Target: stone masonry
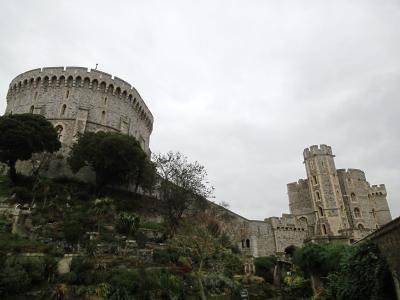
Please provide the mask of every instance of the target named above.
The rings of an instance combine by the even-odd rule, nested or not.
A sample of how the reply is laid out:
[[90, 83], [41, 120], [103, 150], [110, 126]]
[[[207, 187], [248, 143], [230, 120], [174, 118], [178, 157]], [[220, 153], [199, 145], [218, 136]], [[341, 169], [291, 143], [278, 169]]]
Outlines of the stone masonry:
[[370, 185], [366, 180], [365, 173], [357, 169], [336, 169], [334, 158], [331, 147], [326, 145], [314, 146], [304, 149], [303, 154], [307, 177], [287, 185], [290, 214], [284, 214], [280, 217], [270, 217], [263, 221], [251, 220], [237, 217], [237, 223], [241, 223], [240, 236], [238, 240], [238, 245], [243, 254], [255, 257], [273, 255], [283, 255], [287, 247], [292, 246], [300, 247], [308, 240], [326, 242], [333, 242], [350, 243], [359, 240], [392, 220], [386, 197], [387, 193], [384, 185]]
[[99, 131], [120, 132], [134, 136], [140, 143], [144, 151], [150, 155], [149, 145], [153, 124], [153, 116], [137, 91], [127, 82], [119, 78], [97, 70], [78, 67], [46, 67], [25, 72], [13, 79], [8, 90], [6, 114], [29, 113], [41, 114], [54, 124], [59, 132], [59, 137], [64, 147], [69, 146], [75, 141], [77, 134], [88, 131], [95, 132]]
[[306, 168], [307, 178], [287, 185], [291, 213], [297, 218], [303, 219], [309, 226], [311, 236], [347, 236], [351, 241], [359, 239], [388, 222], [392, 220], [386, 197], [387, 193], [384, 185], [370, 185], [366, 180], [365, 174], [362, 170], [354, 169], [336, 169], [331, 147], [326, 145], [313, 146], [304, 150], [304, 163]]

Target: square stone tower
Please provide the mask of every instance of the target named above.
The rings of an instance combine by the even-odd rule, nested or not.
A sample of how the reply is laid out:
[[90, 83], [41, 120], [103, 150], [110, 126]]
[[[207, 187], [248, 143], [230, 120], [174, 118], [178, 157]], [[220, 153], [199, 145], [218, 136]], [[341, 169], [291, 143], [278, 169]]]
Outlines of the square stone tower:
[[391, 220], [391, 216], [386, 197], [386, 190], [384, 185], [370, 185], [366, 180], [365, 173], [358, 169], [336, 169], [334, 158], [331, 147], [326, 145], [314, 145], [305, 149], [303, 153], [307, 179], [301, 179], [297, 182], [287, 184], [290, 212], [298, 218], [307, 222], [311, 236], [346, 237], [351, 240], [358, 240]]
[[348, 224], [346, 216], [343, 209], [344, 205], [341, 193], [334, 160], [334, 156], [331, 147], [326, 145], [317, 146], [315, 145], [305, 149], [303, 153], [307, 176], [307, 179], [310, 193], [310, 197], [314, 206], [315, 216], [315, 235], [339, 235], [339, 231], [348, 228]]

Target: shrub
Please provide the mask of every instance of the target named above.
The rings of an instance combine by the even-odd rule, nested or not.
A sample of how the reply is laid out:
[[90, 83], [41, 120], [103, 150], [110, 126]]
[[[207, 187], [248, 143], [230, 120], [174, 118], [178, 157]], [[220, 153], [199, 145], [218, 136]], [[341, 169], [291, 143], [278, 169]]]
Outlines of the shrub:
[[352, 248], [348, 255], [343, 258], [340, 265], [340, 271], [328, 275], [328, 293], [332, 298], [340, 300], [349, 299], [359, 300], [364, 299], [378, 300], [379, 299], [395, 299], [395, 295], [392, 277], [387, 264], [380, 252], [378, 246], [370, 242], [366, 242]]
[[180, 256], [178, 251], [172, 248], [168, 248], [166, 249], [155, 249], [153, 253], [153, 258], [154, 262], [162, 264], [177, 263], [179, 259]]
[[110, 282], [113, 288], [120, 291], [125, 291], [131, 294], [132, 294], [139, 290], [141, 284], [140, 283], [142, 279], [142, 278], [137, 270], [121, 269], [120, 269], [113, 272], [111, 277]]
[[25, 187], [21, 186], [15, 186], [12, 191], [16, 196], [18, 200], [24, 203], [32, 201], [33, 195], [31, 190]]
[[170, 273], [163, 270], [159, 276], [159, 283], [160, 289], [166, 292], [165, 298], [167, 295], [170, 298], [176, 299], [181, 293], [183, 288], [183, 281], [181, 278]]
[[116, 228], [118, 232], [118, 233], [123, 234], [130, 235], [134, 235], [138, 228], [140, 223], [140, 218], [137, 216], [133, 214], [129, 214], [125, 212], [118, 214], [118, 216]]
[[224, 275], [230, 278], [232, 278], [234, 275], [243, 273], [243, 265], [241, 260], [239, 256], [234, 254], [227, 254], [223, 256], [224, 270]]
[[67, 242], [71, 244], [75, 244], [79, 242], [83, 235], [84, 237], [85, 230], [82, 225], [78, 220], [71, 220], [63, 224], [63, 231], [64, 237]]
[[135, 233], [135, 237], [138, 247], [141, 248], [145, 248], [146, 244], [148, 240], [147, 236], [141, 231], [139, 230]]
[[2, 219], [0, 219], [0, 233], [7, 233], [11, 232], [12, 224], [12, 222], [8, 220]]
[[73, 284], [77, 282], [77, 278], [78, 278], [77, 274], [74, 272], [67, 272], [69, 273], [62, 274], [58, 276], [58, 280], [60, 283]]
[[29, 276], [25, 269], [19, 264], [5, 264], [0, 273], [0, 295], [8, 295], [22, 292], [28, 289], [30, 285], [31, 281]]
[[305, 299], [310, 297], [314, 294], [313, 293], [311, 286], [310, 281], [305, 279], [304, 277], [297, 275], [291, 275], [293, 276], [288, 276], [284, 277], [284, 280], [283, 289], [285, 296], [285, 300], [286, 298], [297, 299]]
[[77, 257], [72, 260], [71, 265], [71, 272], [73, 272], [77, 275], [76, 282], [76, 283], [81, 284], [91, 284], [93, 280], [93, 270], [94, 266], [93, 261], [87, 258], [85, 258]]
[[273, 277], [274, 269], [276, 262], [276, 257], [270, 256], [266, 257], [261, 257], [255, 258], [254, 262], [256, 270], [256, 275], [264, 278], [266, 282], [273, 283]]
[[46, 266], [43, 259], [39, 259], [29, 258], [22, 262], [21, 263], [21, 264], [29, 276], [32, 283], [39, 283], [45, 280], [46, 278]]

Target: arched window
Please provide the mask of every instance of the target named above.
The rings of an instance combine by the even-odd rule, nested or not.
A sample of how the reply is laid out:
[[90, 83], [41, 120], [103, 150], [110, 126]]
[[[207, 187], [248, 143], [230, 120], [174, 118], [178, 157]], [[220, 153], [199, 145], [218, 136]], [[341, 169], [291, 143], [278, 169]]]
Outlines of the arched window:
[[303, 216], [299, 218], [299, 221], [304, 223], [307, 224], [308, 224], [308, 221], [306, 217]]
[[105, 92], [106, 90], [106, 81], [105, 83], [104, 81], [100, 83], [100, 90], [101, 92]]
[[67, 85], [68, 87], [72, 87], [73, 85], [73, 76], [69, 76], [67, 79]]
[[56, 86], [57, 82], [57, 77], [55, 76], [53, 76], [51, 80], [51, 86], [54, 87]]
[[34, 111], [34, 106], [33, 105], [30, 107], [30, 111], [29, 111], [32, 115]]
[[60, 115], [61, 117], [65, 115], [66, 109], [66, 104], [63, 104], [60, 111]]
[[93, 91], [96, 91], [98, 87], [98, 82], [95, 78], [92, 82], [92, 87]]
[[106, 115], [105, 111], [102, 111], [101, 116], [101, 123], [103, 123], [104, 124], [106, 119]]
[[83, 84], [84, 88], [89, 88], [90, 86], [90, 78], [87, 77], [84, 79], [84, 83]]
[[64, 130], [62, 125], [57, 125], [55, 128], [57, 132], [59, 141], [62, 142], [63, 138], [63, 130]]
[[75, 83], [76, 88], [77, 87], [81, 87], [82, 79], [79, 75], [77, 78], [76, 76]]
[[50, 77], [46, 76], [43, 81], [43, 87], [46, 92], [49, 84], [49, 78]]
[[250, 248], [250, 240], [248, 239], [246, 239], [246, 247], [249, 248]]
[[107, 89], [107, 93], [113, 94], [114, 90], [114, 86], [111, 84], [110, 84]]
[[361, 216], [361, 214], [359, 208], [354, 208], [354, 215], [356, 218], [360, 218]]
[[318, 207], [319, 213], [321, 217], [324, 216], [323, 208], [320, 206]]
[[360, 230], [363, 230], [364, 228], [364, 226], [362, 224], [358, 224], [357, 228]]
[[355, 193], [351, 193], [351, 200], [354, 202], [357, 200], [356, 197]]
[[319, 191], [317, 191], [315, 192], [317, 200], [321, 200], [321, 197]]
[[327, 233], [326, 225], [324, 224], [322, 224], [322, 231], [325, 236]]

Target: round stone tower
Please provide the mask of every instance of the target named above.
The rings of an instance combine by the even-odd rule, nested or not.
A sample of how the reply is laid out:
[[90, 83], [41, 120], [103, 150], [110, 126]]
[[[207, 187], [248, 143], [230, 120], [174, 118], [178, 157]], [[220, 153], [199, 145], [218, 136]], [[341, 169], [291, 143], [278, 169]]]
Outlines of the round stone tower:
[[318, 235], [340, 235], [339, 231], [349, 227], [346, 223], [345, 209], [343, 203], [340, 187], [331, 147], [326, 145], [314, 145], [305, 149], [303, 153], [306, 169], [310, 193], [315, 213], [315, 233]]
[[153, 116], [135, 88], [125, 81], [119, 78], [97, 70], [78, 67], [46, 67], [25, 72], [13, 79], [8, 90], [6, 114], [30, 113], [41, 114], [54, 124], [58, 131], [60, 140], [66, 149], [76, 140], [77, 133], [103, 131], [124, 133], [133, 136], [140, 142], [141, 146], [146, 153], [150, 154], [149, 146], [150, 136], [153, 126]]

